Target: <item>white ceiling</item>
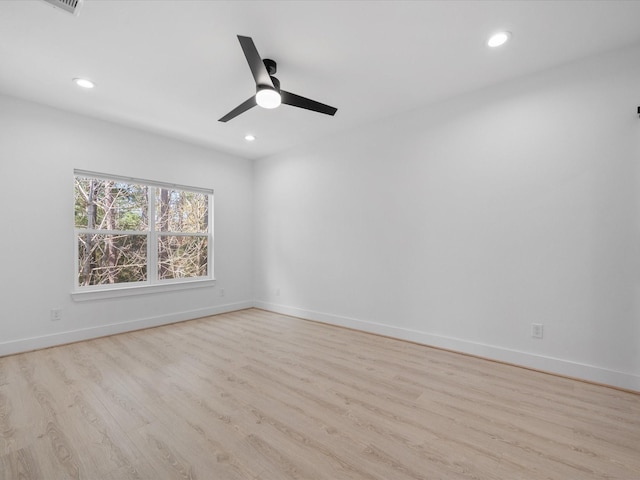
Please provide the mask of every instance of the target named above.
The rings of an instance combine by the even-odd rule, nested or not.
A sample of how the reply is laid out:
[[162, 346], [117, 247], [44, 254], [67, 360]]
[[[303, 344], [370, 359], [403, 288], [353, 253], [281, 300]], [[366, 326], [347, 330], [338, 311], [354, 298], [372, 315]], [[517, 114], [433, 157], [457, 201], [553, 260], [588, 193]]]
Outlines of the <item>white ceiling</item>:
[[[249, 158], [263, 157], [361, 125], [493, 84], [607, 50], [640, 43], [640, 1], [539, 1], [337, 1], [85, 0], [77, 18], [38, 0], [1, 0], [0, 5], [0, 92], [179, 138]], [[270, 111], [256, 107], [225, 124], [217, 120], [255, 93], [255, 85], [237, 38], [238, 34], [252, 37], [262, 57], [278, 61], [278, 76], [284, 89], [339, 108], [335, 118], [287, 106]], [[514, 33], [511, 43], [493, 51], [484, 45], [489, 34], [504, 28]], [[72, 77], [88, 77], [97, 83], [95, 90], [83, 91], [71, 82]], [[258, 138], [251, 144], [242, 139], [249, 132]]]

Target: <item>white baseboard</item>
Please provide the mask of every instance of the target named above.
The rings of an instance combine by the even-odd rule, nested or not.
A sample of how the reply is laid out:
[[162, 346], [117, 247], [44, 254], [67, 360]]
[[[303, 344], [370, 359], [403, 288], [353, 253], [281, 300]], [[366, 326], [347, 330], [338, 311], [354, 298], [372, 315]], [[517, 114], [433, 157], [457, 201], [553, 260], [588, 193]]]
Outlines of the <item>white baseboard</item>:
[[0, 342], [0, 356], [4, 356], [19, 353], [96, 338], [179, 322], [253, 307], [253, 301], [246, 301], [217, 306], [140, 319], [130, 321], [80, 329], [52, 334], [20, 339], [6, 342]]
[[387, 336], [426, 345], [450, 350], [546, 372], [635, 391], [640, 391], [640, 375], [616, 371], [563, 359], [534, 354], [527, 352], [455, 338], [430, 334], [425, 332], [351, 318], [260, 301], [255, 301], [254, 307], [277, 313]]
[[430, 334], [425, 332], [352, 318], [259, 301], [244, 301], [241, 302], [118, 323], [14, 340], [0, 343], [0, 356], [15, 354], [95, 338], [153, 327], [255, 307], [273, 312], [391, 337], [508, 363], [551, 373], [636, 391], [640, 391], [640, 376], [630, 373], [616, 371], [592, 365], [505, 348], [456, 338]]

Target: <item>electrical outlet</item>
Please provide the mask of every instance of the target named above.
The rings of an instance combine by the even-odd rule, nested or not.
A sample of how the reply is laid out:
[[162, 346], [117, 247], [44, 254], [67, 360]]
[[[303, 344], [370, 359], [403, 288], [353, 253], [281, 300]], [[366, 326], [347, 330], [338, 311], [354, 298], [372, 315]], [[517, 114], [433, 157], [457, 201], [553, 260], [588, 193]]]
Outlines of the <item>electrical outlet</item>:
[[219, 294], [220, 297], [224, 297], [225, 295], [225, 291], [224, 289], [220, 289]]
[[276, 297], [277, 296], [280, 296], [280, 288], [277, 288], [275, 292]]
[[531, 326], [531, 335], [533, 338], [542, 339], [543, 337], [543, 324], [537, 324], [533, 323]]
[[52, 309], [50, 313], [50, 320], [53, 321], [57, 321], [61, 320], [62, 316], [62, 310], [60, 309]]

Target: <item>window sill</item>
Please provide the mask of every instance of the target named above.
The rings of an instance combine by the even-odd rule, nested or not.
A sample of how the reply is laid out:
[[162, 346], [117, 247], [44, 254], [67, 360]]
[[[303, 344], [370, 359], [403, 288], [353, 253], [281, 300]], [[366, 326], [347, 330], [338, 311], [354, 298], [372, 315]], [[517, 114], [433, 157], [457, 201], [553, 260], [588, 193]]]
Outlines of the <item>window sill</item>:
[[77, 302], [115, 298], [167, 292], [172, 291], [187, 290], [196, 288], [213, 287], [216, 283], [216, 279], [206, 279], [204, 280], [194, 280], [185, 282], [150, 285], [141, 285], [120, 287], [102, 290], [74, 291], [71, 294], [72, 299]]

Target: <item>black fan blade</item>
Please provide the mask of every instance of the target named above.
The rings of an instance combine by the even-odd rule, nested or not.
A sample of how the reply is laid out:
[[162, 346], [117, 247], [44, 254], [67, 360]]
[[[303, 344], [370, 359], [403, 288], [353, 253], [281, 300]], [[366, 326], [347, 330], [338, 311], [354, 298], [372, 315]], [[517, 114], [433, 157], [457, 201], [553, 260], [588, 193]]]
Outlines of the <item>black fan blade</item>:
[[250, 98], [218, 120], [221, 122], [226, 122], [231, 119], [232, 119], [248, 110], [253, 107], [257, 105], [255, 95]]
[[270, 76], [258, 52], [252, 39], [248, 37], [237, 35], [238, 38], [248, 63], [254, 78], [256, 85], [267, 86], [274, 88], [274, 86]]
[[293, 106], [306, 109], [317, 112], [333, 116], [337, 112], [337, 108], [297, 95], [286, 91], [280, 90], [282, 103]]

